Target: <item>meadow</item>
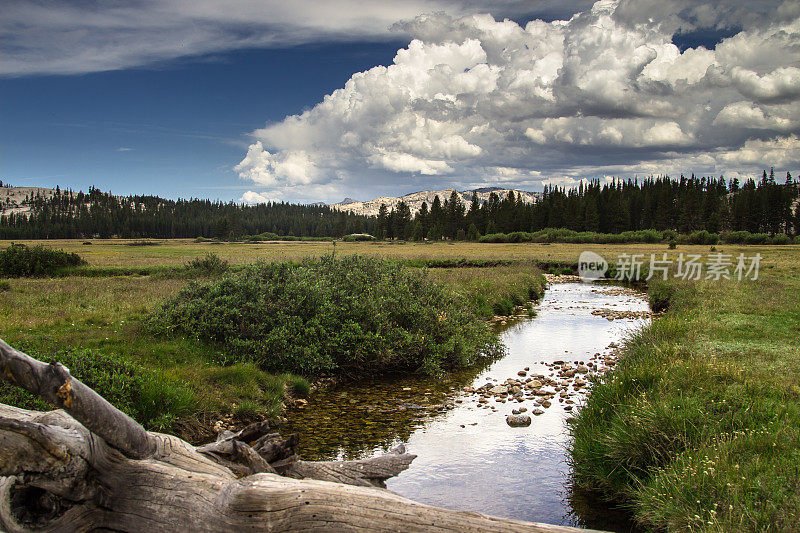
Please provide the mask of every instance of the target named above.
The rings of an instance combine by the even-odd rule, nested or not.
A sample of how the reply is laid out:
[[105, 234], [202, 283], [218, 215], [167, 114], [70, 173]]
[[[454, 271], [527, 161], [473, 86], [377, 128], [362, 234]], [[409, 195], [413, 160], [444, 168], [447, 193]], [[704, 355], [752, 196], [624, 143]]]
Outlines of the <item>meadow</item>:
[[[576, 262], [580, 253], [585, 250], [597, 252], [610, 259], [621, 254], [679, 253], [706, 254], [711, 250], [708, 245], [679, 245], [678, 249], [670, 251], [664, 243], [642, 244], [545, 243], [484, 243], [444, 241], [435, 243], [423, 243], [399, 241], [355, 242], [304, 241], [300, 242], [261, 242], [253, 244], [240, 242], [196, 242], [192, 239], [150, 240], [99, 239], [87, 240], [32, 240], [0, 241], [0, 249], [14, 243], [45, 246], [77, 253], [89, 263], [88, 268], [118, 268], [134, 270], [161, 267], [175, 267], [211, 252], [234, 265], [251, 263], [259, 260], [274, 261], [299, 261], [308, 257], [319, 257], [332, 253], [335, 249], [336, 254], [356, 254], [408, 261], [449, 259], [453, 260], [522, 262], [531, 261], [559, 261]], [[760, 252], [766, 259], [766, 265], [785, 266], [798, 258], [800, 247], [789, 245], [784, 246], [766, 245], [723, 245], [715, 246], [724, 253], [753, 255]]]
[[[800, 261], [799, 246], [753, 246], [716, 244], [714, 252], [762, 256], [759, 280], [650, 283], [650, 291], [660, 299], [667, 312], [626, 342], [617, 370], [595, 380], [594, 391], [572, 425], [574, 443], [571, 450], [576, 486], [592, 490], [629, 509], [642, 526], [653, 529], [711, 531], [800, 530]], [[613, 261], [620, 254], [663, 255], [698, 254], [706, 258], [713, 249], [707, 245], [624, 244], [470, 243], [376, 243], [362, 242], [198, 243], [188, 240], [141, 242], [137, 241], [30, 241], [77, 254], [89, 263], [49, 278], [17, 278], [0, 281], [0, 338], [40, 359], [63, 361], [76, 374], [149, 427], [172, 431], [197, 442], [210, 437], [213, 423], [222, 418], [249, 419], [280, 414], [284, 403], [308, 390], [308, 380], [291, 374], [267, 372], [251, 361], [226, 361], [220, 348], [190, 337], [156, 336], [142, 324], [164, 303], [193, 281], [214, 282], [220, 275], [185, 267], [213, 252], [235, 272], [254, 262], [300, 261], [329, 255], [379, 257], [399, 262], [410, 270], [419, 271], [464, 298], [482, 320], [536, 295], [540, 270], [574, 264], [582, 251], [591, 250]], [[44, 407], [9, 387], [2, 386], [0, 401], [26, 406]]]
[[[139, 241], [95, 241], [90, 246], [82, 241], [32, 241], [16, 243], [38, 245], [79, 254], [88, 264], [70, 268], [52, 277], [0, 279], [0, 339], [42, 360], [63, 362], [80, 378], [149, 428], [175, 432], [195, 442], [213, 436], [212, 427], [217, 420], [235, 418], [242, 422], [259, 417], [281, 415], [285, 402], [309, 390], [308, 379], [290, 374], [267, 372], [250, 360], [232, 360], [223, 348], [189, 337], [156, 335], [144, 324], [150, 316], [191, 282], [212, 283], [224, 273], [190, 267], [194, 261], [202, 264], [209, 253], [229, 263], [232, 274], [257, 261], [298, 263], [307, 258], [318, 258], [333, 253], [332, 243], [288, 242], [277, 244], [209, 244], [183, 240], [144, 245]], [[516, 262], [490, 267], [430, 268], [427, 275], [467, 301], [480, 320], [489, 318], [497, 312], [511, 313], [512, 308], [541, 293], [543, 288], [538, 269], [525, 260], [524, 254], [513, 258]], [[336, 253], [339, 257], [354, 255], [424, 261], [444, 255], [419, 248], [422, 253], [413, 253], [414, 245], [372, 245], [368, 243], [337, 243]], [[0, 385], [0, 402], [41, 409], [47, 406], [8, 385]], [[0, 250], [12, 243], [0, 242]], [[482, 259], [479, 254], [469, 254], [474, 259]], [[456, 251], [450, 258], [462, 257]]]
[[632, 336], [622, 348], [619, 365], [613, 372], [595, 379], [592, 394], [571, 425], [573, 440], [570, 451], [576, 487], [593, 491], [628, 510], [643, 529], [675, 531], [800, 531], [800, 327], [800, 259], [797, 249], [783, 248], [773, 252], [759, 250], [765, 256], [758, 281], [672, 281], [651, 284], [650, 291], [668, 310], [650, 326]]

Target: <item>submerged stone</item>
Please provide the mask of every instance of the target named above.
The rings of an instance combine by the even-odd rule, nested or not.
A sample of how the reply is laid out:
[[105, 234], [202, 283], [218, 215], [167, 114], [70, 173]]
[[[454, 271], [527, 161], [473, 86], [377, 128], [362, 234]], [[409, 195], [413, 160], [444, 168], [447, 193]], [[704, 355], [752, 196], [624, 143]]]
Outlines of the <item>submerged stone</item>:
[[507, 415], [506, 420], [507, 424], [512, 427], [525, 427], [531, 425], [531, 417], [527, 415], [521, 414], [512, 415]]

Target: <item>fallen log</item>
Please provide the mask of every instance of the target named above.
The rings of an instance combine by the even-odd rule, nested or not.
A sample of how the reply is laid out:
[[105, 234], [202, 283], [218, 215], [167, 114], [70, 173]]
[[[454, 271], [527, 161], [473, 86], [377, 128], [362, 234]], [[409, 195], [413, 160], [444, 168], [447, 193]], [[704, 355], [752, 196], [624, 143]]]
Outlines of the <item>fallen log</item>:
[[49, 412], [30, 411], [0, 404], [0, 530], [12, 533], [35, 530], [52, 532], [108, 530], [119, 531], [300, 531], [313, 529], [383, 531], [518, 531], [555, 533], [582, 530], [489, 517], [471, 512], [449, 510], [422, 505], [380, 488], [386, 479], [406, 469], [415, 457], [399, 447], [387, 455], [359, 461], [305, 462], [293, 454], [296, 441], [276, 435], [266, 422], [251, 426], [239, 432], [222, 434], [217, 442], [197, 448], [174, 436], [149, 432], [76, 379], [61, 364], [47, 365], [0, 342], [0, 369], [3, 379], [35, 394], [60, 408]]

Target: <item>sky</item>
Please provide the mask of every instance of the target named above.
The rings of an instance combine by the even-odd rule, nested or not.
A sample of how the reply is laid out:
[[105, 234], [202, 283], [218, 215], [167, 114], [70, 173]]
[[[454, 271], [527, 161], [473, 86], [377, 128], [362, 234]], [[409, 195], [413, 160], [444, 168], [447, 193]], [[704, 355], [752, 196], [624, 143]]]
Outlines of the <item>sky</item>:
[[540, 191], [544, 185], [575, 186], [580, 180], [688, 173], [744, 178], [774, 166], [778, 176], [800, 171], [800, 2], [793, 0], [731, 0], [703, 3], [686, 0], [393, 0], [293, 0], [56, 1], [0, 0], [0, 180], [16, 185], [86, 189], [92, 185], [117, 194], [152, 194], [172, 198], [195, 197], [238, 201], [336, 202], [347, 196], [361, 200], [428, 189], [498, 186]]

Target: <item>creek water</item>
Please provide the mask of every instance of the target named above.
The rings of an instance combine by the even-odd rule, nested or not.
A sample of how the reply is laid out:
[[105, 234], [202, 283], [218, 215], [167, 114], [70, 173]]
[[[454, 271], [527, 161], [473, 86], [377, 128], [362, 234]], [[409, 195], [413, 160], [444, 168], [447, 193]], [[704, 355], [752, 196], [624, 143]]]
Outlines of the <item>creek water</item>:
[[[644, 325], [647, 319], [636, 316], [649, 309], [643, 295], [612, 285], [573, 283], [552, 284], [536, 307], [536, 317], [509, 322], [499, 333], [506, 350], [504, 357], [443, 379], [409, 378], [340, 385], [313, 392], [304, 408], [290, 410], [287, 431], [300, 435], [299, 454], [306, 459], [355, 459], [379, 454], [399, 443], [405, 443], [408, 452], [418, 455], [408, 470], [387, 481], [388, 489], [420, 502], [445, 508], [472, 510], [487, 514], [530, 521], [622, 531], [631, 527], [605, 504], [594, 503], [570, 490], [570, 470], [567, 462], [568, 420], [581, 404], [585, 389], [568, 388], [570, 396], [552, 398], [552, 404], [527, 427], [509, 427], [505, 418], [513, 409], [526, 408], [529, 415], [537, 406], [534, 395], [517, 402], [496, 396], [479, 404], [480, 396], [463, 390], [490, 382], [501, 384], [509, 378], [521, 379], [517, 373], [528, 367], [527, 376], [538, 375], [558, 379], [554, 361], [567, 361], [573, 368], [589, 362], [602, 367], [604, 356], [631, 331]], [[617, 313], [618, 319], [609, 320], [596, 311]]]

